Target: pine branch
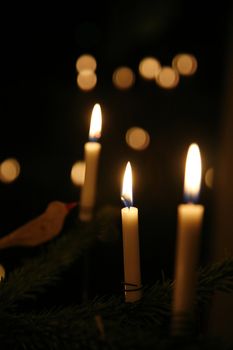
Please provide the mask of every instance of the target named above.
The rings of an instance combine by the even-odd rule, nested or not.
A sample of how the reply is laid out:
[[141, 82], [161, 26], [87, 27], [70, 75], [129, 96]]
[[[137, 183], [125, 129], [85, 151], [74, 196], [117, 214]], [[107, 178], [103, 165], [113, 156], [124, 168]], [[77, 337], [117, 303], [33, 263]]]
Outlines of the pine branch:
[[[169, 338], [168, 328], [170, 316], [170, 308], [172, 288], [172, 283], [166, 281], [161, 284], [157, 283], [149, 288], [145, 289], [143, 299], [133, 304], [125, 303], [122, 296], [102, 297], [85, 304], [42, 312], [38, 314], [34, 313], [19, 314], [15, 313], [0, 313], [1, 326], [0, 331], [0, 342], [4, 348], [17, 349], [70, 349], [101, 349], [105, 350], [157, 348], [162, 350], [175, 349], [189, 349], [191, 345], [193, 349], [226, 349], [225, 344], [220, 344], [220, 340], [199, 338], [182, 340], [177, 344], [177, 340]], [[233, 292], [232, 276], [233, 272], [233, 258], [210, 266], [200, 271], [198, 294], [198, 299], [206, 302], [213, 292], [218, 289]], [[102, 328], [98, 323], [96, 318], [97, 314], [102, 323]]]
[[213, 264], [201, 269], [200, 269], [198, 285], [197, 292], [197, 301], [200, 303], [204, 303], [208, 302], [215, 291], [220, 291], [224, 292], [229, 293], [233, 292], [233, 257], [229, 257], [224, 260]]
[[[11, 273], [8, 279], [0, 284], [0, 310], [4, 310], [10, 307], [14, 307], [18, 302], [30, 299], [35, 299], [38, 294], [45, 292], [46, 287], [56, 284], [61, 277], [61, 274], [86, 252], [94, 243], [98, 237], [99, 232], [105, 231], [105, 236], [109, 236], [112, 229], [112, 224], [116, 219], [116, 210], [112, 207], [103, 207], [97, 215], [95, 220], [90, 223], [72, 223], [72, 229], [65, 230], [56, 240], [51, 242], [46, 246], [42, 248], [40, 254], [33, 258], [25, 262], [22, 266]], [[109, 219], [111, 223], [109, 226]]]
[[[40, 293], [45, 291], [46, 287], [57, 282], [63, 272], [91, 246], [97, 238], [108, 241], [113, 229], [112, 218], [116, 219], [116, 212], [108, 208], [97, 215], [97, 220], [90, 224], [76, 226], [45, 247], [41, 254], [27, 262], [20, 268], [14, 271], [6, 281], [0, 285], [0, 344], [5, 349], [67, 349], [101, 349], [105, 350], [157, 348], [162, 350], [177, 349], [177, 342], [169, 338], [169, 327], [171, 312], [171, 304], [173, 285], [172, 281], [157, 282], [153, 285], [144, 289], [143, 298], [135, 303], [124, 303], [123, 295], [110, 297], [102, 296], [82, 305], [74, 305], [63, 308], [40, 312], [19, 313], [15, 307], [19, 302], [34, 298]], [[204, 303], [208, 302], [215, 291], [220, 290], [229, 293], [233, 292], [233, 256], [223, 261], [204, 268], [199, 271], [197, 294], [197, 301], [199, 308]], [[220, 344], [215, 340], [206, 341], [205, 339], [197, 338], [178, 344], [179, 349], [205, 349], [225, 349], [224, 344]], [[109, 222], [109, 215], [113, 216]]]
[[78, 228], [68, 232], [62, 236], [55, 242], [50, 243], [48, 246], [43, 248], [41, 254], [25, 262], [23, 266], [12, 272], [7, 280], [0, 285], [0, 310], [13, 306], [22, 299], [28, 299], [35, 298], [36, 294], [44, 292], [47, 286], [56, 284], [55, 283], [60, 279], [61, 273], [71, 265], [74, 261], [80, 257], [83, 253], [96, 239], [92, 225], [87, 225], [86, 227]]

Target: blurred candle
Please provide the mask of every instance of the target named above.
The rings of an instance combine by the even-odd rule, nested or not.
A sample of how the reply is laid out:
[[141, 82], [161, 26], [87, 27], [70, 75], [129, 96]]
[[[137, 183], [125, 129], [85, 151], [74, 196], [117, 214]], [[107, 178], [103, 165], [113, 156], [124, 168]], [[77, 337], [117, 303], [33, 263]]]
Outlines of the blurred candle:
[[199, 250], [199, 242], [204, 211], [204, 206], [195, 203], [199, 195], [201, 180], [201, 158], [199, 148], [197, 144], [191, 144], [189, 148], [186, 161], [186, 165], [184, 185], [184, 193], [188, 203], [179, 205], [178, 208], [178, 218], [177, 241], [176, 253], [175, 272], [175, 279], [173, 301], [173, 333], [176, 334], [188, 331], [188, 321], [192, 320], [192, 316], [194, 303], [196, 283], [196, 270], [198, 262]]
[[98, 141], [101, 135], [102, 121], [101, 109], [99, 104], [95, 104], [92, 113], [90, 126], [89, 137], [89, 142], [85, 143], [84, 149], [85, 157], [85, 161], [86, 167], [84, 184], [81, 191], [79, 218], [82, 221], [90, 221], [92, 218], [92, 214], [95, 203], [96, 191], [96, 185], [98, 169], [98, 165], [101, 148], [101, 145]]
[[126, 207], [121, 210], [122, 221], [123, 241], [124, 269], [125, 297], [125, 302], [134, 302], [140, 299], [142, 294], [141, 287], [140, 257], [139, 241], [138, 222], [138, 209], [132, 206], [133, 202], [132, 195], [132, 171], [130, 163], [128, 161], [126, 168], [123, 181], [122, 191], [121, 198]]

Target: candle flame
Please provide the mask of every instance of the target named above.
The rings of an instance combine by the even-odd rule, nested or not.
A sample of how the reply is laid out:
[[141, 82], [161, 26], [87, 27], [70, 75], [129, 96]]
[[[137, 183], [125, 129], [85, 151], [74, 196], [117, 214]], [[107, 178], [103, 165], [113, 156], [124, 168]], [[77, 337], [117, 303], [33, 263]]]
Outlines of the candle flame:
[[92, 113], [90, 127], [89, 135], [89, 139], [93, 141], [97, 141], [100, 137], [101, 136], [102, 122], [102, 117], [101, 108], [99, 104], [95, 104]]
[[202, 171], [202, 167], [200, 151], [198, 145], [193, 143], [194, 144], [191, 144], [188, 150], [186, 161], [185, 177], [184, 184], [184, 191], [186, 199], [190, 202], [195, 202], [197, 199], [199, 194], [201, 182]]
[[125, 206], [130, 207], [133, 205], [132, 185], [132, 170], [130, 162], [128, 162], [126, 166], [126, 167], [123, 179], [123, 184], [122, 189], [121, 198], [125, 205]]

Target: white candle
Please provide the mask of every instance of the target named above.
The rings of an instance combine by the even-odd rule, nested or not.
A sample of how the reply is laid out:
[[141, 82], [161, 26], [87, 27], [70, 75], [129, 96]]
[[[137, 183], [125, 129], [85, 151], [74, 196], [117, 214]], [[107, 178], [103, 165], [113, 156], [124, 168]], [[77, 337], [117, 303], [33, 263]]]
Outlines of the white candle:
[[200, 190], [201, 178], [201, 158], [198, 145], [192, 144], [189, 148], [187, 156], [186, 165], [184, 187], [184, 192], [188, 202], [187, 204], [182, 204], [178, 206], [177, 246], [176, 246], [175, 279], [173, 301], [172, 309], [174, 318], [173, 327], [173, 332], [178, 333], [183, 332], [184, 323], [190, 318], [192, 317], [194, 302], [197, 276], [196, 273], [199, 255], [199, 245], [201, 229], [204, 211], [203, 205], [194, 204], [197, 198]]
[[82, 186], [81, 193], [80, 205], [79, 218], [82, 221], [90, 221], [92, 218], [94, 205], [95, 205], [96, 190], [96, 186], [98, 169], [98, 165], [101, 148], [101, 145], [98, 141], [101, 135], [102, 120], [101, 109], [99, 104], [95, 104], [92, 113], [89, 135], [89, 142], [86, 143], [84, 147], [85, 159], [86, 168], [85, 172], [85, 176], [84, 185]]
[[123, 241], [124, 269], [125, 297], [125, 302], [134, 302], [140, 299], [142, 294], [141, 287], [140, 255], [139, 243], [138, 220], [138, 209], [132, 206], [132, 171], [130, 163], [128, 161], [126, 168], [124, 176], [122, 189], [122, 193], [121, 197], [126, 207], [121, 210], [122, 221]]

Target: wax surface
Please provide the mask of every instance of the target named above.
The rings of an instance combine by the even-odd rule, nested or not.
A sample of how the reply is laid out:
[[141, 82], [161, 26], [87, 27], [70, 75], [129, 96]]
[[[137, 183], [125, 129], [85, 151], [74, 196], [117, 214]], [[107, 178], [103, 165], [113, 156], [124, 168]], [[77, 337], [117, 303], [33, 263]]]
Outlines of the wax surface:
[[92, 217], [93, 208], [95, 204], [96, 192], [96, 185], [98, 169], [99, 155], [100, 155], [101, 147], [100, 143], [96, 142], [87, 142], [84, 147], [85, 155], [85, 161], [86, 165], [85, 178], [84, 184], [82, 188], [81, 194], [80, 205], [79, 219], [82, 221], [91, 221]]
[[173, 312], [176, 314], [189, 314], [192, 312], [195, 294], [196, 278], [196, 271], [199, 255], [199, 245], [203, 214], [204, 214], [204, 208], [202, 205], [188, 204], [183, 204], [178, 206], [178, 217], [177, 240], [175, 270], [175, 280], [173, 304]]
[[125, 288], [125, 302], [133, 302], [140, 299], [142, 294], [141, 290], [131, 291], [141, 287], [141, 282], [140, 259], [139, 239], [138, 226], [138, 209], [134, 207], [127, 208], [121, 210], [122, 219], [123, 241], [124, 267], [124, 282], [126, 283]]

